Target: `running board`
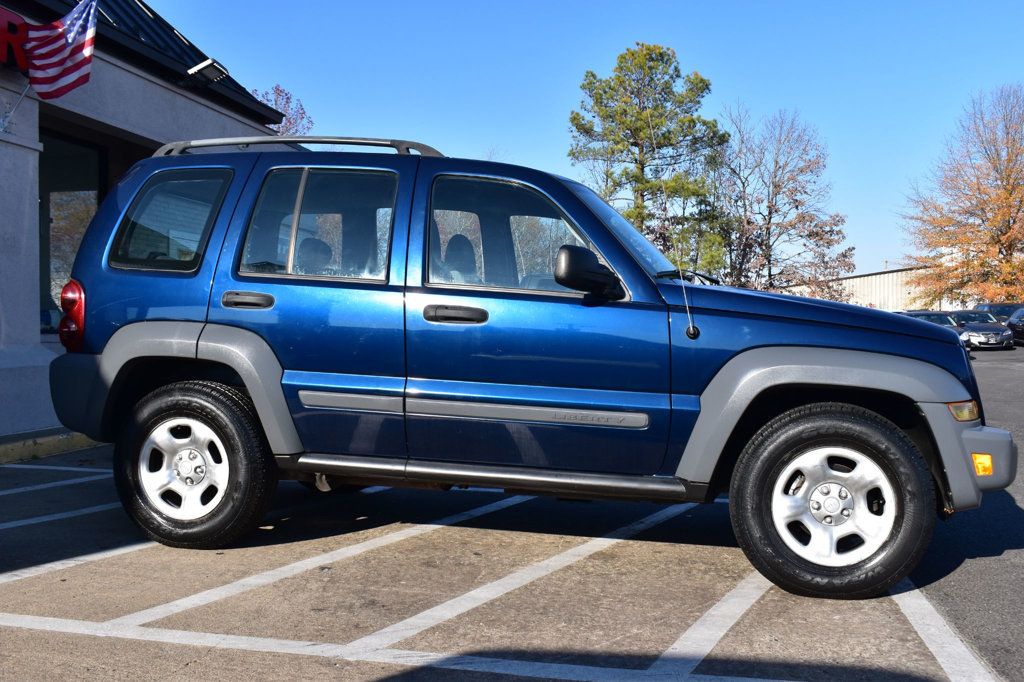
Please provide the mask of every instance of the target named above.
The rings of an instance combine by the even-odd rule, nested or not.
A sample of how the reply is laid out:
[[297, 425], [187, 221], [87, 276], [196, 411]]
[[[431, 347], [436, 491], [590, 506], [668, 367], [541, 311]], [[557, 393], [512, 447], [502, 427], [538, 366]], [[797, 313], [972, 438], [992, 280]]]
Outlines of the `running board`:
[[646, 500], [665, 502], [705, 502], [708, 493], [707, 484], [686, 482], [674, 477], [586, 473], [548, 469], [509, 467], [460, 463], [310, 453], [302, 455], [277, 456], [277, 463], [281, 469], [332, 475], [348, 480], [397, 485], [428, 484], [450, 486], [475, 486], [499, 488], [512, 491], [571, 497]]

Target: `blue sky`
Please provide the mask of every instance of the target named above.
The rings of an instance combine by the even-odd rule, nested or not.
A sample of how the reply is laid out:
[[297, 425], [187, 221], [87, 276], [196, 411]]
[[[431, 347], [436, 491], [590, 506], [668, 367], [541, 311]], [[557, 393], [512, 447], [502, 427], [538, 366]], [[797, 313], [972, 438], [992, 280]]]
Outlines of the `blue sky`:
[[579, 84], [587, 68], [606, 76], [621, 51], [639, 41], [663, 44], [676, 49], [684, 71], [698, 71], [713, 83], [703, 114], [716, 117], [724, 107], [741, 101], [756, 117], [791, 108], [816, 127], [830, 153], [828, 176], [833, 188], [831, 209], [847, 215], [847, 237], [856, 248], [858, 273], [894, 265], [908, 249], [900, 218], [912, 182], [925, 179], [969, 98], [981, 90], [1024, 80], [1024, 52], [1019, 45], [1024, 19], [1024, 3], [956, 2], [857, 3], [749, 2], [500, 2], [361, 2], [234, 0], [150, 0], [150, 4], [194, 43], [222, 63], [247, 87], [268, 88], [278, 82], [297, 94], [315, 120], [315, 133], [416, 139], [435, 146], [448, 155], [495, 159], [579, 177], [567, 157], [569, 112], [580, 104]]

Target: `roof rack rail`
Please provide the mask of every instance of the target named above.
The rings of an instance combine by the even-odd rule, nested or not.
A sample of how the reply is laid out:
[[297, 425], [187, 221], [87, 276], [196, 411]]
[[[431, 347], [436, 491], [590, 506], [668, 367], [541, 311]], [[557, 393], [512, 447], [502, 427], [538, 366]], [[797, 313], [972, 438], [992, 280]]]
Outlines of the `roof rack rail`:
[[415, 151], [421, 156], [440, 157], [445, 156], [433, 147], [415, 141], [351, 137], [311, 136], [261, 136], [253, 137], [217, 138], [174, 142], [161, 146], [153, 155], [155, 157], [180, 155], [193, 148], [228, 146], [246, 147], [251, 145], [268, 144], [300, 145], [305, 144], [324, 144], [369, 146], [394, 148], [400, 155], [407, 155]]

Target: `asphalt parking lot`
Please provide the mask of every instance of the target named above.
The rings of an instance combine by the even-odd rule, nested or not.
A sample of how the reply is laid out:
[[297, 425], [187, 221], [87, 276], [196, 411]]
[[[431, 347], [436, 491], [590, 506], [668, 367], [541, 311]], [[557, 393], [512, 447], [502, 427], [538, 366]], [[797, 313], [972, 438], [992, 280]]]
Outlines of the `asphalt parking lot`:
[[[779, 591], [755, 573], [736, 545], [729, 526], [727, 504], [661, 506], [641, 503], [575, 502], [478, 490], [443, 492], [373, 488], [352, 495], [313, 495], [295, 483], [283, 483], [266, 523], [242, 545], [219, 551], [181, 551], [147, 542], [120, 510], [109, 473], [110, 449], [101, 447], [0, 469], [0, 679], [81, 678], [193, 678], [290, 679], [313, 676], [346, 679], [607, 679], [975, 679], [1024, 677], [1024, 627], [1019, 594], [1024, 571], [1024, 482], [986, 497], [983, 507], [940, 524], [923, 565], [891, 596], [857, 603], [804, 599]], [[1024, 442], [1024, 351], [977, 353], [975, 363], [990, 424], [1012, 429], [1018, 442]]]

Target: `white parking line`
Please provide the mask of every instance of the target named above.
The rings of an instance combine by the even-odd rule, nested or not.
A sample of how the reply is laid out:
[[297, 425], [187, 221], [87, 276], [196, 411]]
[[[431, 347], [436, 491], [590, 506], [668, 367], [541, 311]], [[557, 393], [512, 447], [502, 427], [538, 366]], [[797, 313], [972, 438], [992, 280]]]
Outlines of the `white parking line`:
[[531, 496], [515, 496], [452, 515], [431, 523], [417, 525], [351, 545], [326, 553], [273, 569], [167, 603], [117, 618], [107, 622], [119, 625], [139, 625], [168, 617], [180, 612], [240, 594], [316, 568], [361, 554], [371, 550], [465, 521], [533, 499]]
[[24, 493], [28, 492], [59, 487], [84, 483], [107, 479], [112, 477], [112, 473], [107, 473], [77, 478], [32, 485], [9, 489], [0, 490], [0, 496]]
[[650, 672], [675, 676], [688, 676], [710, 652], [751, 606], [760, 599], [771, 586], [771, 582], [756, 572], [752, 572], [743, 580], [697, 620], [650, 668]]
[[100, 512], [122, 507], [120, 502], [115, 502], [64, 512], [56, 513], [0, 523], [0, 530], [15, 528], [58, 520]]
[[909, 579], [904, 579], [891, 592], [892, 597], [938, 662], [950, 680], [992, 680], [997, 679], [974, 654], [925, 596]]
[[348, 655], [357, 655], [385, 648], [500, 597], [523, 586], [583, 559], [618, 542], [674, 517], [691, 508], [695, 504], [681, 504], [668, 507], [612, 532], [600, 538], [596, 538], [503, 577], [376, 632], [351, 642], [346, 649]]
[[0, 613], [0, 626], [47, 632], [53, 632], [219, 649], [312, 656], [357, 661], [385, 663], [408, 666], [427, 666], [440, 669], [484, 672], [564, 680], [639, 680], [662, 679], [685, 680], [692, 682], [768, 682], [757, 678], [695, 675], [684, 677], [642, 670], [532, 661], [385, 649], [361, 654], [351, 654], [345, 645], [307, 641], [255, 637], [127, 625], [114, 622], [99, 622], [4, 613]]
[[[130, 544], [120, 547], [90, 553], [37, 565], [14, 570], [4, 573], [0, 573], [0, 584], [37, 576], [64, 569], [120, 555], [151, 547], [156, 547], [159, 543], [148, 541]], [[266, 520], [271, 522], [279, 520], [314, 504], [314, 501], [294, 505], [270, 512]]]
[[110, 469], [93, 468], [70, 466], [42, 465], [20, 464], [2, 464], [0, 468], [34, 470], [65, 471], [90, 473], [89, 472], [101, 473], [110, 473]]
[[107, 550], [100, 551], [15, 570], [0, 574], [0, 584], [37, 576], [56, 571], [103, 559], [120, 555], [157, 545], [153, 542], [141, 542]]

